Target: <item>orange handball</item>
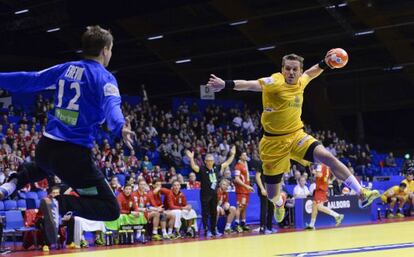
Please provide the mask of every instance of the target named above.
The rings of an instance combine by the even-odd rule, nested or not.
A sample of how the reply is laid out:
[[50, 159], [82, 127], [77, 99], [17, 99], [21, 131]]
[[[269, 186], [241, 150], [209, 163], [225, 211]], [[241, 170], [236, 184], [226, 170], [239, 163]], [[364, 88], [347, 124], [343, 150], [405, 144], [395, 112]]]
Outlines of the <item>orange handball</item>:
[[344, 49], [340, 48], [333, 48], [335, 49], [331, 49], [328, 53], [330, 54], [328, 57], [328, 65], [334, 68], [341, 68], [345, 66], [347, 64], [348, 60], [348, 55], [346, 51]]

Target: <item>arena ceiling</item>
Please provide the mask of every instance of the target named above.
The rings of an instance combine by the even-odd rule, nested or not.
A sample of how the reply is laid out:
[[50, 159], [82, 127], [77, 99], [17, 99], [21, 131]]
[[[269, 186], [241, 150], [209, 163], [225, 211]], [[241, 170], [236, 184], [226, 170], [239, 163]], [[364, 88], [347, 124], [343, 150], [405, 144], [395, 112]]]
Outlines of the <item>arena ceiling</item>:
[[[323, 76], [314, 82], [308, 91], [305, 114], [325, 126], [337, 126], [337, 121], [367, 113], [368, 121], [370, 114], [388, 112], [392, 123], [393, 112], [404, 113], [414, 109], [414, 0], [341, 0], [337, 1], [321, 0], [298, 0], [292, 1], [270, 0], [204, 0], [102, 1], [59, 0], [49, 1], [21, 0], [17, 1], [0, 0], [0, 67], [2, 71], [17, 70], [37, 70], [56, 63], [79, 58], [80, 36], [86, 25], [97, 24], [112, 30], [115, 40], [113, 59], [109, 68], [118, 78], [122, 92], [136, 94], [140, 85], [144, 83], [153, 99], [165, 99], [172, 96], [197, 96], [200, 84], [206, 82], [210, 72], [228, 78], [256, 79], [279, 70], [281, 57], [285, 54], [294, 52], [305, 57], [305, 66], [308, 67], [321, 59], [326, 51], [335, 47], [341, 47], [347, 50], [350, 56], [350, 62], [344, 69], [326, 72]], [[232, 92], [228, 90], [219, 97], [238, 97], [251, 100], [252, 94]], [[257, 102], [261, 100], [257, 94], [252, 97]], [[353, 120], [350, 127], [356, 124]]]

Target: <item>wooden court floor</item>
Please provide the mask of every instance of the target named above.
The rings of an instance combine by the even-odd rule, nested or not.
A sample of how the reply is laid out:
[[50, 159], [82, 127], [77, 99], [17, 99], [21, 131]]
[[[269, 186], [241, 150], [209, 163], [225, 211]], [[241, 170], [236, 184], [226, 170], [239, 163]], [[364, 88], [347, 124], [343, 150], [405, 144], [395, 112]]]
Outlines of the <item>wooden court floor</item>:
[[[40, 256], [89, 257], [130, 257], [134, 256], [145, 257], [233, 257], [256, 257], [299, 256], [304, 257], [308, 256], [367, 257], [407, 257], [414, 256], [414, 221], [391, 223], [326, 229], [311, 231], [300, 231], [285, 233], [278, 233], [270, 235], [257, 235], [216, 239], [181, 242], [177, 241], [173, 243], [154, 245], [150, 245], [112, 249], [99, 248], [95, 251], [70, 250], [60, 255], [58, 250], [45, 254], [39, 251], [32, 251], [31, 256]], [[20, 252], [7, 255], [10, 256], [28, 256]]]

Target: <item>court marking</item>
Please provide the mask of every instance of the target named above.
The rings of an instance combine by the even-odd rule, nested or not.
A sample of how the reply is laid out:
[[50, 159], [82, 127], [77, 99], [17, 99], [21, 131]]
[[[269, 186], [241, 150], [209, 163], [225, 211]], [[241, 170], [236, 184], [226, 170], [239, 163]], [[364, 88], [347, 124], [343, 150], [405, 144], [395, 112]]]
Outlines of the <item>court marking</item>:
[[292, 253], [290, 254], [276, 255], [274, 256], [289, 257], [306, 257], [323, 256], [338, 255], [354, 253], [369, 252], [376, 251], [380, 251], [396, 249], [409, 248], [414, 248], [414, 242], [412, 243], [395, 244], [385, 245], [369, 246], [363, 247], [359, 247], [343, 249], [328, 250], [311, 252]]

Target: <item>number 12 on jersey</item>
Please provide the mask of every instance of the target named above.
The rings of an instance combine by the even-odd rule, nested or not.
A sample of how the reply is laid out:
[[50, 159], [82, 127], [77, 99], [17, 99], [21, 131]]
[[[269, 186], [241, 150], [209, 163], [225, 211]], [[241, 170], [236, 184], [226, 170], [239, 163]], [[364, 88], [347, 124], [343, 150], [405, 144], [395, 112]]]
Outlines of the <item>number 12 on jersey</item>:
[[55, 112], [55, 116], [60, 120], [68, 125], [76, 126], [79, 114], [79, 105], [77, 102], [81, 95], [80, 84], [77, 82], [73, 82], [69, 85], [71, 90], [75, 90], [75, 94], [74, 96], [69, 102], [67, 106], [62, 108], [65, 90], [65, 80], [61, 79], [60, 81], [59, 79], [58, 98], [58, 102], [56, 106]]

